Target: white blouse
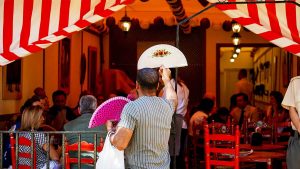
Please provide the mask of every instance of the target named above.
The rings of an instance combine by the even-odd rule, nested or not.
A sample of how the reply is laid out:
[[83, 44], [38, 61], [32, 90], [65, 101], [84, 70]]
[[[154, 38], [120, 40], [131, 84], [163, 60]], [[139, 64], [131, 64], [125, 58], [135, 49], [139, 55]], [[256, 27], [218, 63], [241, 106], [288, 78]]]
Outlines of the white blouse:
[[[187, 112], [187, 108], [189, 100], [189, 90], [185, 84], [183, 83], [182, 82], [180, 86], [177, 82], [177, 93], [178, 103], [177, 107], [176, 114], [179, 114], [183, 116], [184, 117]], [[171, 84], [175, 91], [175, 80], [173, 79], [171, 79]], [[187, 129], [187, 125], [184, 119], [183, 121], [182, 128]], [[165, 98], [166, 98], [166, 95], [165, 88], [163, 88], [163, 93], [162, 97]]]

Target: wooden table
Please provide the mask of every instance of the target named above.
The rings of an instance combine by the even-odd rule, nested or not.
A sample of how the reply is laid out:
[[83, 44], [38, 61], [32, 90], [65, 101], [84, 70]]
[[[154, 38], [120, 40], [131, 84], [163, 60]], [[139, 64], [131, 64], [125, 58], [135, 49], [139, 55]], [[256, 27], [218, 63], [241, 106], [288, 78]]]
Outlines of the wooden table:
[[284, 152], [278, 152], [260, 151], [255, 151], [254, 149], [254, 152], [248, 156], [240, 157], [240, 162], [262, 162], [267, 163], [268, 169], [271, 169], [272, 167], [272, 159], [284, 159], [286, 157], [286, 153]]
[[285, 150], [286, 148], [287, 147], [283, 145], [271, 144], [263, 144], [260, 146], [252, 146], [249, 144], [240, 144], [240, 149], [244, 149], [251, 150], [251, 149], [255, 151], [263, 151], [278, 150]]

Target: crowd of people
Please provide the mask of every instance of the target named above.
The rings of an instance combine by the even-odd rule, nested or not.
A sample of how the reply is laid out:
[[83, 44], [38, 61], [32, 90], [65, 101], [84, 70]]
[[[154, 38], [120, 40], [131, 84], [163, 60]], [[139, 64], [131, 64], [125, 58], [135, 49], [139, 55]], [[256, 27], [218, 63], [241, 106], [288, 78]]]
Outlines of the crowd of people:
[[[118, 149], [125, 150], [126, 166], [130, 168], [176, 168], [184, 169], [186, 165], [185, 159], [188, 142], [188, 138], [193, 138], [193, 125], [201, 125], [204, 121], [218, 123], [226, 125], [233, 122], [241, 127], [244, 125], [245, 120], [249, 122], [265, 121], [271, 124], [275, 119], [278, 121], [289, 121], [290, 117], [287, 110], [280, 106], [284, 96], [278, 91], [274, 91], [270, 93], [270, 106], [266, 107], [264, 111], [260, 111], [251, 103], [252, 93], [251, 88], [245, 79], [246, 75], [244, 71], [240, 71], [236, 93], [230, 99], [231, 104], [229, 108], [216, 106], [216, 97], [210, 93], [206, 93], [202, 98], [198, 105], [193, 106], [189, 104], [189, 90], [185, 83], [179, 78], [175, 81], [175, 70], [162, 67], [158, 69], [145, 68], [137, 71], [136, 88], [131, 91], [127, 97], [134, 101], [127, 104], [124, 108], [121, 115], [121, 119], [115, 128], [110, 120], [104, 125], [92, 129], [88, 128], [89, 121], [97, 107], [104, 101], [103, 97], [96, 97], [86, 92], [82, 93], [76, 107], [72, 109], [66, 105], [67, 95], [64, 91], [58, 90], [53, 92], [52, 97], [53, 104], [50, 108], [49, 102], [44, 90], [39, 87], [35, 89], [32, 97], [26, 101], [20, 109], [21, 116], [16, 121], [11, 130], [18, 131], [98, 131], [98, 138], [105, 138], [109, 133], [111, 144]], [[61, 136], [55, 135], [54, 140], [51, 144], [47, 142], [45, 134], [38, 132], [35, 136], [36, 151], [38, 160], [37, 167], [41, 168], [45, 167], [47, 158], [45, 153], [50, 147], [50, 169], [60, 165], [60, 161], [62, 140]], [[69, 144], [78, 143], [78, 135], [74, 134], [67, 134], [66, 138]], [[94, 143], [94, 136], [90, 134], [81, 134], [81, 141], [85, 141], [89, 143]], [[19, 163], [26, 164], [30, 164], [30, 161], [21, 158]], [[20, 151], [29, 151], [29, 148], [21, 148]], [[23, 134], [24, 137], [31, 138], [29, 134]], [[177, 84], [177, 94], [175, 91], [175, 84]]]
[[[104, 100], [99, 100], [85, 91], [81, 94], [79, 102], [75, 108], [71, 108], [66, 105], [67, 95], [64, 91], [60, 90], [54, 91], [52, 95], [52, 100], [53, 104], [50, 108], [48, 99], [43, 88], [37, 87], [34, 91], [32, 97], [26, 100], [20, 109], [20, 114], [17, 118], [14, 125], [11, 127], [10, 131], [83, 131], [97, 131], [99, 139], [105, 137], [107, 133], [106, 126], [101, 126], [94, 128], [87, 128], [92, 115], [99, 104], [101, 104]], [[52, 135], [50, 145], [46, 139], [46, 135], [42, 133], [38, 133], [34, 135], [37, 159], [37, 168], [46, 168], [47, 154], [48, 146], [50, 147], [50, 168], [59, 168], [61, 161], [61, 155], [62, 135], [58, 134]], [[3, 167], [8, 168], [11, 164], [9, 140], [8, 136], [4, 138], [5, 145], [5, 152], [3, 155]], [[71, 134], [67, 134], [66, 138], [69, 144], [77, 143], [78, 135]], [[81, 134], [81, 140], [90, 143], [94, 143], [94, 139], [93, 135], [85, 134]], [[26, 165], [31, 165], [30, 161], [27, 159], [20, 158], [19, 164]], [[18, 137], [25, 137], [31, 140], [31, 136], [28, 132], [27, 134], [21, 133]], [[25, 147], [20, 147], [20, 152], [25, 151], [30, 151], [30, 147]], [[77, 156], [75, 153], [73, 156]]]

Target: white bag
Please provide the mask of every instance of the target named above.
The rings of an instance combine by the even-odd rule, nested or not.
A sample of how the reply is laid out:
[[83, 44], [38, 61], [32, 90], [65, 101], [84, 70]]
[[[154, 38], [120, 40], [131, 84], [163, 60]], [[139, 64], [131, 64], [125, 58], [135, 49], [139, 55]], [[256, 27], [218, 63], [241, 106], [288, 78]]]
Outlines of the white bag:
[[96, 164], [96, 169], [123, 169], [125, 168], [124, 161], [124, 152], [123, 150], [121, 151], [114, 147], [113, 147], [111, 143], [110, 142], [109, 137], [107, 134], [105, 141], [104, 146], [102, 150], [99, 154], [99, 157]]

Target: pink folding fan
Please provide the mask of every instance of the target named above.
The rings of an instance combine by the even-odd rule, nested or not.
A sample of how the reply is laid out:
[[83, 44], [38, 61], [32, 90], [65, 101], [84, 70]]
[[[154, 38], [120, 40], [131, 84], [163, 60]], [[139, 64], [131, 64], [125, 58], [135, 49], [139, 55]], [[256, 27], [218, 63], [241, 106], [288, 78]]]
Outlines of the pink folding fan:
[[114, 97], [104, 102], [96, 109], [91, 118], [89, 124], [89, 128], [93, 128], [101, 125], [105, 123], [106, 123], [107, 120], [120, 120], [121, 113], [124, 107], [127, 103], [131, 101], [127, 98], [119, 96], [118, 97]]

